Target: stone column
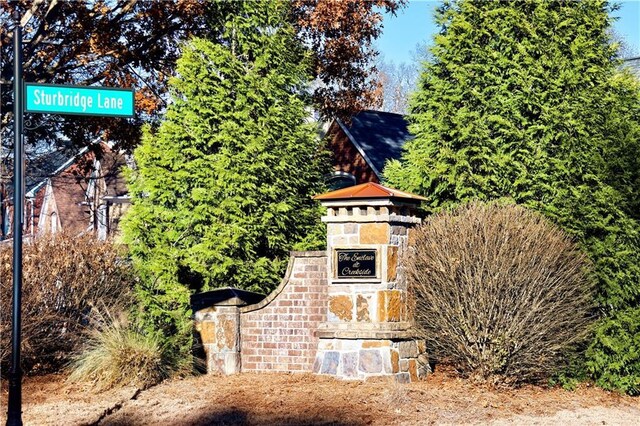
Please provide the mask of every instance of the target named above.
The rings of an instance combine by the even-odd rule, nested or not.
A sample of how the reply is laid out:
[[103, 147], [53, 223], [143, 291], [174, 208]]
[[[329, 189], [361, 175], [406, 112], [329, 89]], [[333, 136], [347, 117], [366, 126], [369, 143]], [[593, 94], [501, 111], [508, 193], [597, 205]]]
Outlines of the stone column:
[[230, 375], [241, 372], [240, 333], [240, 307], [261, 301], [266, 296], [259, 294], [232, 288], [221, 289], [195, 295], [190, 300], [195, 313], [195, 329], [199, 332], [206, 355], [206, 363], [207, 373]]
[[322, 220], [327, 223], [328, 277], [328, 292], [327, 321], [320, 326], [317, 333], [320, 340], [313, 372], [349, 379], [365, 379], [375, 376], [390, 376], [401, 382], [416, 380], [428, 372], [425, 342], [415, 337], [403, 269], [398, 259], [407, 246], [410, 229], [421, 222], [416, 210], [423, 197], [387, 188], [371, 182], [315, 197], [327, 208], [327, 214]]

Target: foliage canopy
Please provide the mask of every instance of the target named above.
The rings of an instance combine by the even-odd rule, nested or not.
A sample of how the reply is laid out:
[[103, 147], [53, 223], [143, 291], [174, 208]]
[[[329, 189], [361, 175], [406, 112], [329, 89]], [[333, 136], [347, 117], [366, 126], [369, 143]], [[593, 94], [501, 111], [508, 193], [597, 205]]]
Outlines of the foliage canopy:
[[[24, 30], [24, 77], [26, 81], [45, 83], [131, 87], [136, 89], [136, 117], [132, 119], [56, 116], [36, 114], [30, 116], [34, 129], [29, 131], [29, 141], [59, 143], [61, 134], [75, 146], [85, 146], [99, 136], [129, 150], [134, 148], [140, 140], [140, 128], [144, 123], [156, 120], [166, 107], [168, 80], [174, 73], [182, 42], [194, 35], [216, 42], [223, 41], [226, 23], [244, 8], [244, 1], [170, 0], [165, 1], [121, 0], [105, 1], [19, 0], [0, 2], [0, 58], [2, 90], [2, 132], [11, 131], [12, 111], [12, 92], [11, 88], [13, 60], [12, 48], [13, 12], [18, 11]], [[315, 107], [327, 117], [337, 114], [348, 116], [376, 101], [375, 65], [371, 59], [377, 54], [371, 43], [381, 34], [382, 14], [379, 7], [393, 14], [404, 5], [404, 0], [346, 1], [319, 1], [297, 0], [290, 3], [286, 19], [294, 26], [297, 40], [305, 42], [313, 53], [313, 73], [320, 81], [313, 93]], [[276, 0], [260, 0], [268, 4]]]
[[126, 218], [125, 237], [142, 280], [137, 292], [142, 304], [141, 313], [151, 330], [160, 329], [167, 335], [189, 336], [189, 295], [196, 291], [228, 286], [267, 292], [275, 287], [288, 259], [288, 251], [318, 227], [320, 212], [310, 197], [321, 190], [326, 163], [317, 139], [315, 126], [307, 122], [308, 113], [303, 98], [309, 78], [307, 59], [291, 25], [286, 20], [286, 8], [279, 2], [242, 2], [236, 15], [227, 22], [224, 39], [217, 43], [197, 38], [185, 45], [178, 63], [178, 76], [172, 80], [173, 103], [168, 107], [166, 118], [156, 131], [146, 128], [141, 146], [134, 152], [138, 167], [129, 177], [133, 205]]
[[[617, 69], [616, 46], [610, 42], [608, 31], [611, 21], [608, 2], [604, 0], [572, 2], [530, 0], [524, 1], [447, 1], [435, 14], [442, 31], [435, 38], [432, 60], [425, 65], [417, 92], [411, 103], [410, 130], [416, 137], [406, 145], [402, 160], [388, 165], [384, 175], [391, 185], [422, 194], [429, 199], [427, 208], [431, 213], [471, 200], [511, 199], [542, 212], [575, 237], [594, 263], [598, 281], [597, 300], [605, 322], [620, 312], [638, 309], [640, 298], [640, 211], [638, 203], [640, 191], [640, 92], [638, 82], [628, 74]], [[610, 352], [601, 352], [599, 356], [612, 362], [626, 350], [622, 343]], [[601, 379], [615, 385], [614, 375]], [[597, 334], [593, 344], [597, 347], [602, 334]], [[596, 379], [603, 377], [594, 369], [593, 374]]]

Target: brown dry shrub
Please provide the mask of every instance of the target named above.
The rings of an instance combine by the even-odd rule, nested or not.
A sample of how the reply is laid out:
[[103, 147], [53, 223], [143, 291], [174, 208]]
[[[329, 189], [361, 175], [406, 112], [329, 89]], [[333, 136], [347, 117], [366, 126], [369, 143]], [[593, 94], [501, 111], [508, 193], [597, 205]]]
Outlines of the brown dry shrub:
[[[68, 362], [70, 356], [87, 337], [82, 335], [93, 307], [104, 307], [115, 312], [121, 310], [130, 303], [133, 278], [130, 266], [124, 259], [118, 247], [108, 242], [97, 241], [92, 235], [73, 236], [59, 234], [23, 244], [22, 332], [22, 366], [26, 372], [46, 372], [59, 370]], [[0, 248], [0, 299], [2, 303], [0, 310], [0, 360], [4, 372], [10, 358], [11, 342], [12, 262], [12, 244], [4, 243]]]
[[567, 352], [584, 338], [592, 319], [592, 282], [588, 277], [589, 262], [567, 235], [540, 215], [519, 206], [510, 205], [471, 203], [452, 212], [445, 212], [429, 217], [422, 226], [414, 230], [415, 237], [405, 257], [408, 286], [415, 297], [415, 318], [435, 360], [452, 364], [460, 373], [484, 380], [505, 383], [537, 382], [547, 378], [565, 365]]

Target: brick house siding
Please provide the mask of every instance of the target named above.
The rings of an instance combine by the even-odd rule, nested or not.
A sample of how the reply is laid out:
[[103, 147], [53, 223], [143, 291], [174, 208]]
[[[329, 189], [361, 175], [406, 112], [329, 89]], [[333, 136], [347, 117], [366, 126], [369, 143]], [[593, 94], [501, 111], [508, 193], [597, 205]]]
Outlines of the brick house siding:
[[360, 153], [350, 140], [342, 128], [335, 122], [329, 127], [327, 142], [327, 149], [332, 153], [333, 167], [335, 172], [343, 172], [354, 175], [356, 184], [368, 182], [379, 183], [379, 179]]

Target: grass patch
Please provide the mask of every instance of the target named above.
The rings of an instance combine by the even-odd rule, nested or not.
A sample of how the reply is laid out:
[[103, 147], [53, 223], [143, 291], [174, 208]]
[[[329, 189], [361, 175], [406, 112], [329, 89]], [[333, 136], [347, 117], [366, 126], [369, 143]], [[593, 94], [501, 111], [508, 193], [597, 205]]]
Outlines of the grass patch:
[[84, 351], [73, 357], [70, 366], [71, 372], [69, 380], [73, 382], [90, 382], [100, 391], [123, 386], [134, 386], [144, 389], [157, 384], [169, 376], [170, 370], [167, 366], [164, 358], [162, 345], [156, 337], [143, 334], [130, 326], [124, 316], [115, 317], [107, 313], [94, 321], [95, 328], [91, 331]]

